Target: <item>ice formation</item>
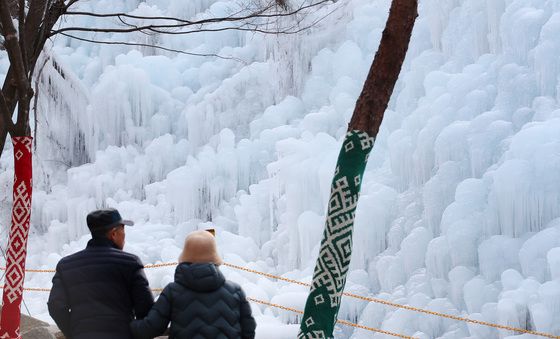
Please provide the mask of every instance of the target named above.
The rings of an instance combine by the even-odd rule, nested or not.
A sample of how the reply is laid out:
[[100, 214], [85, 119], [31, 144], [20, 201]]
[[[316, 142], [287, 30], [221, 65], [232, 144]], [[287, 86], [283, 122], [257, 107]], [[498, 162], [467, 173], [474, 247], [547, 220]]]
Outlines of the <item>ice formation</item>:
[[[84, 215], [95, 207], [114, 206], [138, 224], [128, 230], [126, 250], [138, 254], [145, 263], [176, 261], [184, 236], [193, 229], [215, 226], [221, 251], [226, 262], [309, 282], [321, 239], [329, 186], [341, 141], [386, 20], [389, 1], [341, 0], [322, 9], [306, 20], [327, 16], [316, 26], [298, 35], [266, 35], [234, 31], [201, 33], [184, 36], [151, 36], [149, 42], [196, 53], [215, 53], [229, 58], [205, 58], [142, 48], [88, 44], [59, 36], [49, 46], [39, 90], [34, 198], [28, 268], [53, 268], [60, 257], [81, 249], [88, 239]], [[475, 319], [560, 335], [560, 105], [560, 34], [560, 0], [422, 0], [409, 52], [365, 174], [357, 216], [352, 266], [347, 285], [348, 292]], [[516, 333], [345, 298], [338, 318], [419, 338], [517, 338]], [[216, 0], [119, 1], [91, 0], [78, 3], [81, 8], [190, 18], [229, 13], [232, 2]], [[225, 267], [226, 277], [241, 283], [249, 296], [302, 310], [307, 288], [275, 281]], [[259, 338], [293, 338], [297, 331], [298, 315], [254, 304]], [[0, 160], [0, 225], [6, 239], [11, 194], [12, 162], [9, 146]], [[26, 292], [25, 301], [30, 313], [50, 322], [43, 293]], [[147, 270], [152, 287], [161, 287], [172, 279], [172, 267]], [[337, 338], [384, 338], [365, 330], [337, 326]], [[50, 275], [30, 272], [25, 283], [30, 287], [49, 287]], [[94, 25], [101, 19], [71, 19], [65, 25]], [[0, 57], [0, 73], [6, 74], [8, 60]]]

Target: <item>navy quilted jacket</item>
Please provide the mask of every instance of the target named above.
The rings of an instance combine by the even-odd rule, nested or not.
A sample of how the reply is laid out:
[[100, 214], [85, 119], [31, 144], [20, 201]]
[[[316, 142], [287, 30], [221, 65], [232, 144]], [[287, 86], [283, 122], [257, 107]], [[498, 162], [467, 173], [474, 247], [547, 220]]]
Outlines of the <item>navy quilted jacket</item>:
[[153, 338], [164, 333], [170, 321], [171, 323], [169, 339], [250, 339], [254, 338], [256, 325], [255, 321], [251, 314], [251, 310], [241, 286], [226, 280], [216, 265], [212, 264], [196, 264], [182, 263], [177, 266], [175, 273], [175, 282], [168, 284], [165, 288], [154, 306], [143, 320], [136, 320], [131, 323], [131, 329], [136, 339], [144, 339]]
[[89, 241], [86, 249], [66, 257], [59, 261], [53, 280], [53, 284], [48, 302], [49, 313], [66, 337], [72, 339], [127, 339], [132, 337], [129, 327], [129, 323], [134, 317], [141, 318], [147, 315], [153, 304], [153, 297], [144, 273], [142, 264], [137, 256], [125, 252], [119, 249], [108, 239], [93, 239]]

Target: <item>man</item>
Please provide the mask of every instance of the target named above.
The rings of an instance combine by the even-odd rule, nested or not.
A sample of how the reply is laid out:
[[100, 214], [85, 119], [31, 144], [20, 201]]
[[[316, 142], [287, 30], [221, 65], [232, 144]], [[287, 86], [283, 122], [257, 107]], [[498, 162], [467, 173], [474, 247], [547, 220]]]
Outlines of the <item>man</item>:
[[49, 313], [65, 336], [72, 339], [127, 339], [132, 338], [128, 324], [135, 318], [140, 319], [144, 317], [153, 305], [153, 297], [143, 270], [143, 265], [137, 256], [122, 251], [125, 243], [125, 234], [124, 225], [133, 226], [133, 221], [123, 220], [116, 209], [103, 209], [91, 212], [87, 217], [87, 224], [92, 236], [87, 245], [86, 249], [61, 259], [57, 266], [48, 303]]

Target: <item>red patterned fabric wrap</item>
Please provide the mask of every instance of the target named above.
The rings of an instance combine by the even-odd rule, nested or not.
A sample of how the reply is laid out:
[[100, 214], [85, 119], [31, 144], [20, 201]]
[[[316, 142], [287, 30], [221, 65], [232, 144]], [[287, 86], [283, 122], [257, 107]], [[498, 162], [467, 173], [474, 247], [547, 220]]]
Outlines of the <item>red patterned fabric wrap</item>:
[[3, 293], [3, 303], [0, 324], [0, 339], [20, 339], [20, 308], [22, 300], [23, 286], [25, 274], [25, 264], [27, 248], [27, 243], [30, 224], [32, 189], [32, 137], [12, 137], [14, 148], [15, 172], [13, 190], [12, 222], [9, 237], [4, 288]]

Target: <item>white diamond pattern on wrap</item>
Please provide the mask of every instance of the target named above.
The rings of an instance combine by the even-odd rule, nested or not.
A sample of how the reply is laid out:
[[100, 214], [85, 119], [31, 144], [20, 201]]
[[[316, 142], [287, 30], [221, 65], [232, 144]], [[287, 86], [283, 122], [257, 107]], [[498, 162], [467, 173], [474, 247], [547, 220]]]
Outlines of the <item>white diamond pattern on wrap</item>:
[[[349, 188], [347, 178], [343, 177], [333, 183], [331, 198], [327, 220], [327, 228], [325, 246], [322, 247], [314, 274], [315, 278], [311, 289], [312, 291], [319, 286], [326, 286], [330, 296], [331, 307], [335, 307], [340, 304], [341, 289], [349, 263], [338, 253], [343, 247], [336, 239], [342, 237], [342, 240], [348, 240], [346, 233], [350, 233], [353, 220], [351, 217], [357, 204], [357, 197], [353, 195]], [[342, 252], [346, 253], [348, 246], [346, 245]]]
[[19, 331], [17, 332], [15, 337], [10, 336], [8, 333], [4, 333], [1, 337], [0, 335], [0, 339], [20, 339], [22, 338], [19, 332]]
[[0, 317], [0, 338], [21, 339], [20, 327], [21, 321], [21, 306], [25, 273], [25, 263], [27, 248], [27, 240], [30, 222], [32, 189], [32, 137], [28, 136], [12, 137], [14, 149], [14, 174], [12, 216], [7, 250], [5, 279], [3, 291], [2, 310]]
[[12, 226], [15, 231], [11, 232], [11, 236], [9, 242], [14, 245], [9, 247], [7, 255], [13, 259], [8, 261], [7, 271], [13, 273], [6, 276], [6, 282], [5, 287], [8, 300], [12, 303], [22, 295], [22, 288], [23, 284], [21, 282], [24, 276], [22, 269], [23, 264], [22, 261], [25, 260], [26, 249], [24, 245], [29, 230], [24, 225], [29, 218], [30, 212], [30, 201], [24, 181], [21, 181], [14, 191], [14, 204], [12, 216]]
[[297, 337], [301, 339], [331, 338], [338, 313], [351, 257], [352, 247], [352, 232], [363, 172], [367, 163], [368, 156], [374, 144], [374, 139], [364, 132], [354, 130], [347, 134], [340, 152], [332, 183], [324, 234], [313, 276], [313, 280], [310, 293], [307, 300], [304, 315], [305, 320], [300, 325], [300, 332]]
[[32, 143], [33, 139], [28, 137], [24, 137], [26, 138], [20, 138], [19, 141], [22, 144], [26, 147], [27, 151], [31, 154], [32, 150]]

